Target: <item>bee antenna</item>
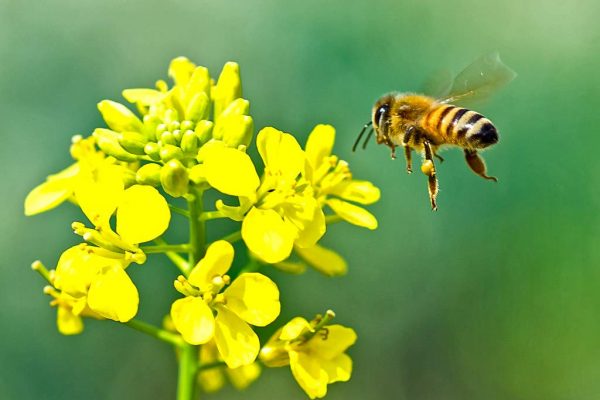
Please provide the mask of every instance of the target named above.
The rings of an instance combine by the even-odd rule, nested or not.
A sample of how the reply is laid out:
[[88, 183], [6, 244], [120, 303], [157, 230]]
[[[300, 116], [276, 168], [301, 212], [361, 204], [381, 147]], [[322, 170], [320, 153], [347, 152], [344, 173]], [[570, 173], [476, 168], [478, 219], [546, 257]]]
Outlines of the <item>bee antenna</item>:
[[[357, 138], [352, 148], [352, 150], [354, 153], [363, 135], [366, 130], [372, 123], [372, 121], [369, 121], [364, 125]], [[369, 134], [369, 138], [372, 132], [372, 128], [371, 130], [371, 133]]]
[[371, 128], [363, 144], [362, 148], [365, 149], [366, 149], [368, 142], [369, 142], [372, 135], [375, 129]]

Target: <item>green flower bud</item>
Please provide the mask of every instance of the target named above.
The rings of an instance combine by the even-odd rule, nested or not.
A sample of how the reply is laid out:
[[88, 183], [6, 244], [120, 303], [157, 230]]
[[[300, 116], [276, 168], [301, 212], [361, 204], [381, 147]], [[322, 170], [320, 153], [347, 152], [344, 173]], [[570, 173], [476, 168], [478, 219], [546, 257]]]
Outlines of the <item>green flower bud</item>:
[[211, 139], [214, 123], [208, 120], [202, 120], [197, 123], [195, 130], [195, 133], [201, 145], [205, 144], [207, 142]]
[[133, 154], [140, 155], [144, 155], [145, 153], [144, 148], [147, 141], [144, 135], [136, 132], [124, 132], [119, 135], [119, 142], [122, 147], [127, 151]]
[[188, 129], [183, 135], [181, 141], [180, 146], [183, 152], [186, 153], [195, 155], [198, 150], [198, 139], [194, 131]]
[[160, 181], [165, 192], [174, 197], [180, 197], [186, 194], [188, 190], [189, 179], [187, 170], [178, 159], [171, 160], [162, 167], [160, 174]]
[[136, 174], [136, 181], [141, 184], [144, 184], [153, 186], [157, 186], [160, 182], [161, 166], [158, 164], [152, 163], [143, 165], [141, 168], [139, 168]]
[[175, 159], [179, 160], [183, 158], [183, 152], [180, 147], [168, 144], [164, 144], [161, 146], [160, 153], [160, 157], [163, 161], [167, 162], [167, 161]]
[[179, 129], [184, 132], [193, 128], [194, 124], [192, 121], [188, 120], [185, 120], [181, 122]]
[[98, 128], [93, 132], [93, 135], [99, 148], [106, 154], [114, 157], [119, 160], [124, 161], [133, 161], [137, 160], [137, 156], [128, 152], [120, 145], [118, 140], [119, 134], [115, 132], [108, 129]]
[[242, 96], [242, 90], [238, 64], [234, 62], [227, 62], [224, 66], [222, 71], [212, 93], [212, 97], [214, 102], [214, 119], [216, 120], [229, 105], [234, 100]]
[[177, 129], [172, 132], [173, 136], [178, 144], [179, 144], [183, 135], [182, 131], [178, 129]]
[[172, 132], [170, 131], [166, 131], [161, 134], [160, 141], [165, 144], [173, 145], [177, 145], [178, 144], [176, 139]]
[[238, 98], [231, 102], [227, 107], [221, 114], [218, 118], [223, 118], [232, 115], [248, 115], [249, 109], [250, 104], [248, 100], [242, 98]]
[[103, 118], [108, 126], [113, 130], [118, 132], [127, 131], [142, 131], [143, 125], [139, 118], [130, 110], [122, 104], [108, 100], [104, 100], [98, 103], [98, 108], [101, 113]]
[[204, 92], [199, 92], [194, 95], [188, 104], [185, 113], [185, 118], [189, 120], [195, 121], [202, 120], [208, 118], [209, 111], [210, 107], [210, 101], [208, 95]]
[[224, 116], [218, 120], [213, 131], [213, 138], [224, 141], [229, 147], [237, 148], [240, 145], [248, 146], [251, 140], [253, 132], [253, 121], [250, 116], [242, 115], [232, 115], [228, 116]]
[[152, 160], [157, 161], [161, 159], [160, 156], [160, 151], [161, 147], [156, 143], [152, 142], [150, 142], [145, 145], [144, 150], [144, 151]]

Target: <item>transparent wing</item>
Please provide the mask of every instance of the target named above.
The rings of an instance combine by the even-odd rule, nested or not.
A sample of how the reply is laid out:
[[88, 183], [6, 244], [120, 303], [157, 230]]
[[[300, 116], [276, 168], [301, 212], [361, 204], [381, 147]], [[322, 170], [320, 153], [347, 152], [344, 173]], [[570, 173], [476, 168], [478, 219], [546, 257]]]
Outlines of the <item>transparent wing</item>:
[[448, 97], [453, 85], [454, 77], [452, 72], [448, 69], [440, 69], [431, 74], [428, 78], [424, 83], [422, 88], [422, 92], [432, 97], [439, 99], [443, 99]]
[[483, 101], [497, 90], [511, 81], [516, 77], [516, 73], [501, 61], [498, 53], [494, 52], [483, 56], [479, 58], [457, 75], [447, 96], [442, 98], [441, 103], [458, 103], [462, 104]]

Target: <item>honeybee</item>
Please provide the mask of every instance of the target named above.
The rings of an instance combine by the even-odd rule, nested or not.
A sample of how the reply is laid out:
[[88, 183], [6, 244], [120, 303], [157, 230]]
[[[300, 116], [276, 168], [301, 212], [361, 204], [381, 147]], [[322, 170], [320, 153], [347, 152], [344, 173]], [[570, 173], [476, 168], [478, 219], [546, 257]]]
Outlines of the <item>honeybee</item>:
[[500, 61], [498, 53], [492, 53], [479, 58], [452, 79], [437, 81], [437, 95], [430, 96], [414, 93], [393, 93], [387, 94], [378, 99], [372, 110], [372, 118], [362, 129], [353, 147], [354, 152], [368, 127], [372, 126], [363, 144], [364, 149], [375, 130], [376, 142], [391, 147], [391, 159], [395, 159], [395, 148], [401, 146], [404, 150], [407, 172], [412, 173], [411, 150], [421, 152], [423, 159], [421, 170], [428, 178], [428, 189], [431, 206], [433, 210], [437, 209], [436, 199], [439, 188], [433, 156], [443, 161], [437, 151], [444, 146], [456, 146], [462, 148], [468, 165], [474, 173], [488, 180], [497, 181], [495, 177], [487, 175], [485, 162], [477, 152], [498, 143], [498, 131], [491, 121], [477, 112], [454, 105], [468, 101], [481, 100], [516, 77], [516, 73]]

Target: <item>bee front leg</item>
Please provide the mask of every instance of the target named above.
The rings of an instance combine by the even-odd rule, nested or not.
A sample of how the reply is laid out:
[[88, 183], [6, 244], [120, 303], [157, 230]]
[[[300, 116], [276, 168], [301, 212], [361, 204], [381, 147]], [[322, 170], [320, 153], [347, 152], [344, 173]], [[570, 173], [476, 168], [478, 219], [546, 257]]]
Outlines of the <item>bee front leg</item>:
[[477, 151], [465, 149], [464, 152], [467, 163], [470, 168], [474, 172], [478, 175], [486, 179], [496, 182], [498, 181], [496, 177], [486, 175], [486, 166], [484, 160], [478, 155]]
[[421, 169], [424, 174], [428, 176], [428, 187], [430, 202], [433, 211], [437, 210], [437, 206], [436, 199], [438, 193], [439, 187], [437, 178], [436, 174], [435, 165], [433, 161], [433, 152], [430, 144], [428, 140], [424, 140], [423, 145], [424, 147], [425, 159], [422, 164]]

